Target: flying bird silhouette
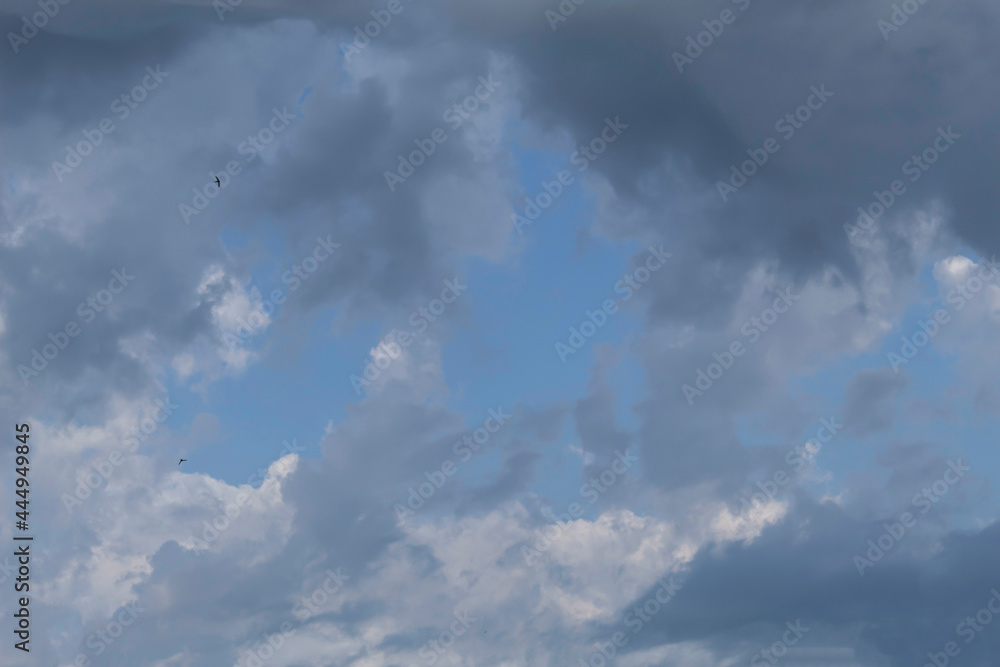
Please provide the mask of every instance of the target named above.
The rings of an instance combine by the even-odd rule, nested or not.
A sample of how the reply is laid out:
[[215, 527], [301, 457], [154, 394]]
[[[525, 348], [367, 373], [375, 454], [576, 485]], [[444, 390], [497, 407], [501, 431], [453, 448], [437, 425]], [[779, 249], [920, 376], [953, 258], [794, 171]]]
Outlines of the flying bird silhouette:
[[221, 187], [221, 183], [219, 177], [217, 176], [216, 175], [215, 179], [218, 187]]
[[182, 463], [188, 460], [186, 459], [181, 458], [178, 463], [178, 466]]

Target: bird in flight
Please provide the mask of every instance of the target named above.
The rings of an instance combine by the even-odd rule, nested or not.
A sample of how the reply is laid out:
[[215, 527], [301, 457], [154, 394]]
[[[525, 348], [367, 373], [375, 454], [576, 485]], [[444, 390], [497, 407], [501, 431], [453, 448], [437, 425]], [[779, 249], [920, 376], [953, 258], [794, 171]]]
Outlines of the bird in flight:
[[219, 177], [217, 176], [216, 175], [215, 179], [218, 187], [221, 187], [221, 183]]
[[187, 459], [181, 458], [179, 461], [178, 466], [182, 463], [186, 461], [187, 461]]

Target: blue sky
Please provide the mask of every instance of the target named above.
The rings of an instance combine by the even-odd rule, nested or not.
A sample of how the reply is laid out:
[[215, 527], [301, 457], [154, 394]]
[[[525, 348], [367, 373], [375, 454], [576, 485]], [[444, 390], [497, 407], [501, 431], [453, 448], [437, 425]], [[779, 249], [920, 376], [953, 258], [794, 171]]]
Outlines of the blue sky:
[[[989, 270], [997, 249], [996, 124], [997, 6], [913, 4], [904, 21], [891, 0], [802, 6], [725, 0], [705, 3], [468, 1], [346, 3], [190, 1], [143, 7], [117, 0], [65, 4], [15, 0], [0, 9], [9, 49], [4, 55], [3, 178], [0, 201], [0, 407], [6, 423], [31, 425], [30, 531], [0, 518], [0, 538], [32, 532], [30, 652], [6, 646], [0, 664], [185, 666], [454, 665], [711, 667], [748, 664], [858, 666], [993, 664], [1000, 643], [994, 631], [997, 525], [1000, 277]], [[953, 128], [958, 141], [858, 236], [844, 229], [939, 128]], [[729, 197], [718, 194], [789, 112], [809, 119]], [[16, 452], [9, 447], [0, 492], [15, 498]], [[0, 595], [0, 620], [12, 627], [20, 600]], [[109, 133], [100, 126], [119, 102], [131, 110]], [[833, 92], [817, 111], [802, 93], [820, 86]], [[11, 557], [0, 557], [0, 584], [10, 585]]]

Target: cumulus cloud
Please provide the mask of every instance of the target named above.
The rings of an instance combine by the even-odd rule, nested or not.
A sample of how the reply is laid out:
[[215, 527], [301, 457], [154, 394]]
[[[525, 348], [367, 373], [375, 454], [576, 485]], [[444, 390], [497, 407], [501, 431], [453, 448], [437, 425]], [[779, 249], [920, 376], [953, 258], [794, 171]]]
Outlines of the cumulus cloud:
[[[32, 424], [33, 652], [45, 664], [246, 665], [250, 655], [271, 665], [594, 664], [594, 655], [625, 665], [717, 665], [760, 660], [795, 622], [810, 628], [785, 654], [788, 664], [915, 665], [954, 640], [968, 665], [997, 654], [988, 622], [967, 641], [955, 627], [987, 605], [995, 582], [996, 510], [989, 445], [1000, 409], [995, 344], [1000, 305], [995, 214], [997, 7], [982, 0], [954, 6], [925, 3], [887, 34], [892, 2], [679, 4], [648, 1], [553, 3], [435, 0], [377, 4], [207, 0], [145, 4], [108, 0], [63, 3], [32, 32], [40, 4], [18, 0], [0, 9], [7, 44], [0, 163], [0, 411], [6, 424]], [[550, 349], [564, 318], [594, 307], [593, 285], [635, 263], [651, 243], [674, 254], [571, 368], [554, 364]], [[539, 221], [518, 231], [515, 216], [565, 167], [575, 176]], [[295, 428], [319, 450], [272, 447], [273, 433]], [[804, 120], [802, 106], [818, 87], [833, 93]], [[626, 128], [613, 142], [599, 137], [610, 119]], [[677, 589], [665, 603], [656, 594], [673, 576]], [[18, 531], [9, 515], [0, 522], [5, 539]], [[5, 595], [0, 611], [9, 620], [16, 601]], [[731, 181], [749, 159], [753, 173]], [[15, 498], [10, 474], [0, 492]]]

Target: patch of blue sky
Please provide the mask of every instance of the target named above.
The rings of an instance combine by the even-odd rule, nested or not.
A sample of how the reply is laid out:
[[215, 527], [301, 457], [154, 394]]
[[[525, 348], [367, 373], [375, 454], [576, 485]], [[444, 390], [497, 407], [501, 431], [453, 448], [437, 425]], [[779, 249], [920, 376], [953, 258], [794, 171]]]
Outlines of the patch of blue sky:
[[[552, 182], [560, 168], [572, 171], [575, 180], [524, 232], [521, 253], [506, 266], [474, 261], [468, 268], [469, 295], [463, 306], [470, 314], [462, 319], [468, 328], [452, 337], [444, 352], [445, 375], [455, 392], [449, 403], [455, 409], [474, 416], [486, 406], [510, 406], [516, 401], [535, 405], [582, 398], [587, 394], [597, 344], [622, 345], [637, 329], [642, 313], [638, 299], [612, 316], [583, 347], [563, 363], [555, 350], [556, 342], [567, 343], [571, 329], [587, 319], [587, 311], [598, 311], [605, 300], [619, 298], [613, 288], [628, 268], [630, 258], [641, 250], [637, 244], [612, 245], [598, 238], [584, 245], [580, 254], [575, 247], [579, 232], [591, 228], [595, 208], [579, 172], [570, 165], [569, 154], [524, 150], [514, 145], [511, 152], [524, 196], [534, 198], [542, 190], [541, 181]], [[571, 419], [557, 442], [543, 451], [543, 459], [536, 464], [535, 492], [567, 503], [578, 496], [582, 460], [568, 449], [580, 443]], [[487, 483], [498, 472], [501, 459], [486, 457], [468, 473], [475, 483]], [[616, 368], [610, 381], [623, 387], [643, 373], [637, 364]], [[622, 428], [638, 425], [634, 417], [627, 411], [621, 411]], [[523, 215], [524, 202], [515, 198], [513, 209]], [[632, 396], [642, 388], [632, 388]]]
[[[198, 450], [196, 468], [230, 483], [245, 483], [248, 476], [259, 468], [267, 466], [282, 455], [283, 441], [296, 440], [299, 446], [315, 445], [320, 442], [330, 421], [336, 424], [344, 419], [346, 403], [356, 399], [347, 380], [367, 356], [368, 342], [361, 331], [331, 345], [328, 312], [316, 312], [306, 319], [310, 323], [300, 346], [285, 346], [282, 335], [298, 337], [296, 332], [274, 335], [267, 342], [265, 355], [239, 376], [218, 381], [206, 390], [204, 403], [199, 396], [190, 396], [200, 404], [200, 410], [215, 415], [222, 425], [219, 438]], [[281, 349], [289, 350], [289, 355], [276, 364], [275, 357]]]
[[[841, 407], [847, 386], [854, 374], [862, 369], [893, 369], [886, 356], [891, 352], [899, 354], [903, 336], [909, 337], [939, 308], [946, 308], [930, 266], [921, 269], [919, 283], [923, 292], [906, 311], [899, 324], [884, 336], [879, 351], [855, 356], [842, 355], [812, 375], [793, 378], [788, 387], [790, 398], [809, 397], [809, 402], [830, 405], [830, 410], [816, 414], [818, 418], [836, 415], [846, 428], [820, 450], [820, 468], [833, 474], [832, 479], [819, 486], [828, 493], [837, 494], [850, 475], [865, 472], [874, 474], [886, 482], [891, 472], [879, 465], [877, 459], [886, 446], [900, 443], [931, 444], [946, 458], [963, 457], [974, 466], [973, 474], [989, 478], [1000, 473], [1000, 456], [995, 447], [997, 418], [981, 412], [967, 400], [970, 396], [960, 388], [953, 355], [942, 353], [932, 341], [905, 364], [900, 365], [900, 373], [906, 375], [908, 383], [895, 400], [892, 428], [858, 436], [852, 433]], [[743, 443], [752, 446], [776, 443], [779, 439], [764, 426], [764, 420], [753, 416], [743, 416], [738, 421], [737, 432]], [[971, 527], [977, 519], [995, 518], [1000, 508], [996, 499], [978, 499], [976, 507], [970, 506], [952, 517], [960, 526]], [[801, 442], [815, 438], [816, 423], [805, 428]], [[980, 258], [966, 249], [960, 253], [977, 262]], [[928, 406], [942, 406], [941, 410], [928, 412]]]

